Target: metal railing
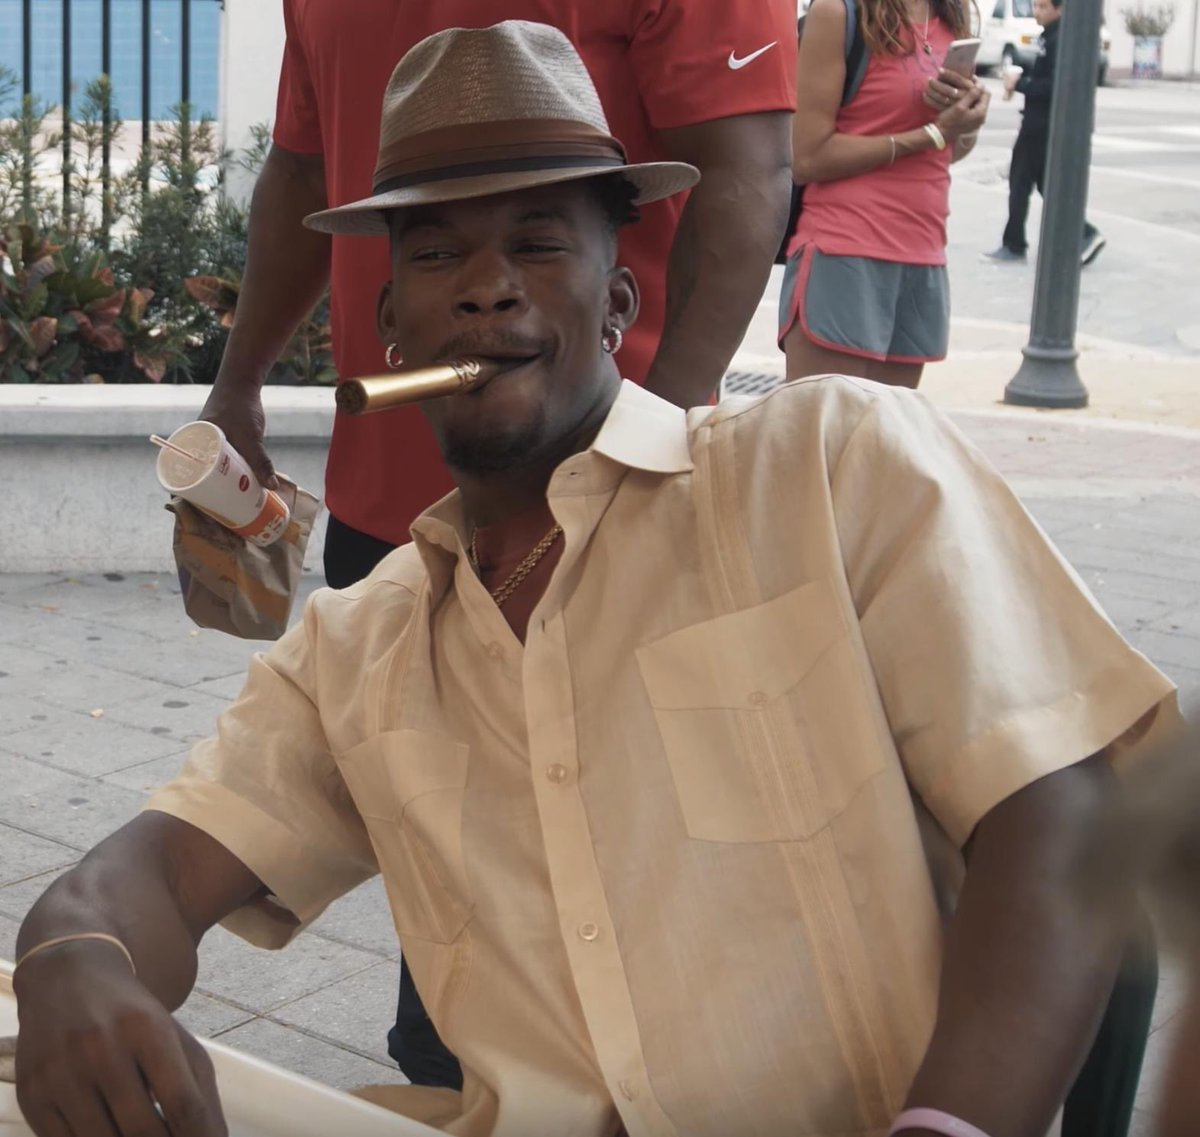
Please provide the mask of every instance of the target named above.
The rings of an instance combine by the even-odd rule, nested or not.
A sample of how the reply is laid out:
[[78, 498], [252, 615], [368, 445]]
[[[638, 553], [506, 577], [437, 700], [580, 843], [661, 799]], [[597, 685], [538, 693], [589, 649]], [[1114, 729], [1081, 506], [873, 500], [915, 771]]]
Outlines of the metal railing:
[[[64, 217], [70, 217], [72, 190], [71, 176], [73, 59], [72, 54], [73, 0], [59, 0], [62, 16], [61, 67], [62, 81], [62, 196]], [[141, 34], [141, 55], [140, 111], [143, 147], [149, 147], [152, 135], [152, 86], [151, 81], [153, 30], [152, 0], [140, 0]], [[192, 86], [192, 0], [176, 0], [180, 7], [180, 71], [179, 103], [190, 106]], [[107, 234], [111, 217], [112, 171], [112, 99], [106, 99], [104, 105], [101, 175], [102, 229]], [[26, 101], [34, 95], [33, 41], [34, 37], [33, 0], [21, 0], [21, 90]], [[113, 0], [100, 0], [100, 19], [101, 73], [108, 78], [112, 75], [113, 20]], [[183, 160], [187, 160], [187, 132], [183, 136]], [[150, 173], [144, 165], [142, 175], [144, 187]], [[38, 0], [46, 5], [54, 0]], [[223, 7], [224, 0], [214, 0]]]

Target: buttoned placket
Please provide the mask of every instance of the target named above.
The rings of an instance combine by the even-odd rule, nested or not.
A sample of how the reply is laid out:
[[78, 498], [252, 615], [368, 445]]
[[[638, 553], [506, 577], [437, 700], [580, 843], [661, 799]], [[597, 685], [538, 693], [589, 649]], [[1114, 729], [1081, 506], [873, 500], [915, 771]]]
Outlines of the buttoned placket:
[[630, 1137], [664, 1137], [676, 1133], [650, 1089], [631, 994], [593, 845], [588, 815], [580, 788], [581, 769], [565, 612], [561, 601], [562, 583], [586, 548], [593, 518], [601, 513], [588, 500], [590, 490], [611, 495], [615, 491], [610, 470], [601, 479], [587, 476], [598, 460], [584, 454], [563, 465], [550, 485], [550, 504], [566, 535], [563, 555], [531, 618], [521, 664], [531, 772], [553, 894], [570, 969], [603, 1078]]

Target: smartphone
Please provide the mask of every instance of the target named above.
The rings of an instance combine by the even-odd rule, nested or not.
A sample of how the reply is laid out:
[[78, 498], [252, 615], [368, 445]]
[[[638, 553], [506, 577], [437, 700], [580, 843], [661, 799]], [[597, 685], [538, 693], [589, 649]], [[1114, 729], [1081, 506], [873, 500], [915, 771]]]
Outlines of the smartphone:
[[975, 62], [981, 43], [980, 38], [965, 38], [951, 42], [942, 65], [943, 69], [955, 72], [967, 78], [973, 77], [975, 70]]

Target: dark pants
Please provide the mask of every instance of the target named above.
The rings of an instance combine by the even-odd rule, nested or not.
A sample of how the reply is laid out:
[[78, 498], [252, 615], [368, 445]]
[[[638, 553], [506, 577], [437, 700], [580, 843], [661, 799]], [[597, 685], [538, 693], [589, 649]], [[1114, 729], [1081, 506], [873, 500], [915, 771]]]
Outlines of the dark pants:
[[1105, 1013], [1092, 1047], [1063, 1107], [1062, 1137], [1126, 1137], [1131, 1122], [1152, 1016], [1158, 981], [1156, 945], [1150, 923], [1146, 920], [1137, 941], [1127, 950]]
[[[406, 962], [402, 956], [400, 984], [395, 1024], [388, 1034], [388, 1052], [406, 1076], [415, 1084], [462, 1089], [462, 1072], [458, 1061], [442, 1042], [420, 999]], [[366, 577], [384, 556], [395, 548], [391, 544], [354, 529], [330, 515], [324, 550], [325, 579], [331, 588], [344, 588]]]
[[[1026, 226], [1031, 196], [1035, 188], [1044, 197], [1049, 135], [1047, 131], [1040, 129], [1026, 130], [1023, 125], [1019, 132], [1012, 153], [1009, 176], [1009, 216], [1002, 240], [1003, 245], [1013, 252], [1023, 254], [1027, 252]], [[1098, 231], [1085, 220], [1084, 225], [1084, 242], [1090, 240]]]

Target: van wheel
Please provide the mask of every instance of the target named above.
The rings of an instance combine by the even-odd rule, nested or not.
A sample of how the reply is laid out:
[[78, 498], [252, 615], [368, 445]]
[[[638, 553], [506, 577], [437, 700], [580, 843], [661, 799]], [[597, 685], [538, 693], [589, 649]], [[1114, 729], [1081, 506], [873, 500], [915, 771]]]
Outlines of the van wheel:
[[1002, 52], [1000, 64], [1002, 71], [1015, 65], [1015, 53], [1011, 45], [1005, 45]]

